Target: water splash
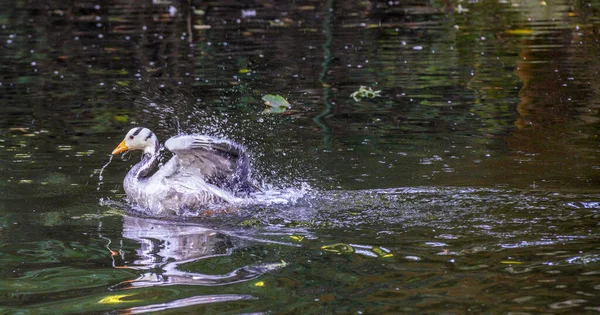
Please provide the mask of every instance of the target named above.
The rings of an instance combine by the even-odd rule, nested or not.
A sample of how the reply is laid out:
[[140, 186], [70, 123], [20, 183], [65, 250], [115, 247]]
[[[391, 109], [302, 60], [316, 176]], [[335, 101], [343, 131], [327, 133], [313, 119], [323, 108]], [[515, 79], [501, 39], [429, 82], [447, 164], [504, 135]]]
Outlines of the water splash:
[[308, 183], [302, 182], [299, 187], [292, 187], [278, 188], [271, 186], [264, 187], [262, 191], [252, 194], [250, 198], [244, 200], [247, 204], [260, 205], [272, 205], [276, 204], [293, 205], [297, 203], [302, 199], [310, 195], [314, 190]]
[[99, 172], [98, 179], [97, 191], [99, 191], [103, 183], [103, 172], [108, 165], [112, 162], [113, 156], [114, 155], [110, 155], [109, 158], [108, 162], [101, 168]]

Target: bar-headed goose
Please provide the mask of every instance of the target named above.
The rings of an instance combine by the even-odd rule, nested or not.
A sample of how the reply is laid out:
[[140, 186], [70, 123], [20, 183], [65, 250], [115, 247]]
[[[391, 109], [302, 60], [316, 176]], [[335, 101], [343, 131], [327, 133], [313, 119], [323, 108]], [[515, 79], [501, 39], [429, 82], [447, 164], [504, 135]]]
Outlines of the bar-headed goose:
[[205, 204], [222, 202], [229, 203], [234, 202], [237, 198], [248, 194], [252, 188], [249, 176], [249, 160], [242, 146], [232, 141], [210, 137], [205, 135], [182, 135], [173, 137], [166, 141], [165, 147], [174, 154], [172, 158], [155, 172], [151, 174], [157, 165], [160, 157], [161, 146], [155, 134], [147, 128], [139, 127], [130, 130], [120, 144], [113, 150], [112, 154], [116, 154], [130, 150], [143, 150], [141, 161], [132, 167], [125, 177], [123, 186], [129, 201], [142, 208], [149, 214], [156, 216], [162, 216], [177, 213], [181, 210], [202, 208]]

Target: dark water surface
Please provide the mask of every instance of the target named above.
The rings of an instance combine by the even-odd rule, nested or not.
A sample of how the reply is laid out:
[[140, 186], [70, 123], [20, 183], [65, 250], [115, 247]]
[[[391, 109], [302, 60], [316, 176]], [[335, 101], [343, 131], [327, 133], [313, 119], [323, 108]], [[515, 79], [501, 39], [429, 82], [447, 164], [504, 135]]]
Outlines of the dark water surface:
[[[596, 1], [224, 1], [120, 1], [0, 1], [0, 312], [5, 313], [181, 313], [495, 313], [516, 314], [600, 312], [600, 170], [598, 132], [600, 128], [600, 2]], [[147, 125], [163, 140], [178, 133], [203, 133], [235, 139], [252, 150], [255, 176], [266, 189], [255, 201], [236, 212], [175, 219], [152, 219], [131, 211], [123, 201], [122, 179], [139, 154], [117, 157], [107, 166], [109, 155], [130, 127]], [[281, 94], [293, 105], [284, 115], [263, 114], [262, 95]], [[381, 91], [381, 97], [356, 101], [349, 96], [362, 85]]]

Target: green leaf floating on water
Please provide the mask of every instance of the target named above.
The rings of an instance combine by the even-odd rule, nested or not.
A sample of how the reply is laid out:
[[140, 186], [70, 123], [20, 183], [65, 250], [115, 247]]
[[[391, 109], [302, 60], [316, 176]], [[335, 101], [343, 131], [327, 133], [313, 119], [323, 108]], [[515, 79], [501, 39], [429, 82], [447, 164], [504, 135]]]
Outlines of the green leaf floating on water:
[[360, 86], [359, 90], [358, 90], [354, 92], [350, 95], [355, 101], [359, 101], [364, 98], [369, 98], [369, 99], [377, 97], [380, 97], [381, 90], [374, 91], [371, 87], [361, 86]]
[[268, 94], [261, 97], [267, 107], [262, 113], [269, 113], [280, 114], [291, 108], [291, 106], [287, 100], [281, 96], [277, 95]]

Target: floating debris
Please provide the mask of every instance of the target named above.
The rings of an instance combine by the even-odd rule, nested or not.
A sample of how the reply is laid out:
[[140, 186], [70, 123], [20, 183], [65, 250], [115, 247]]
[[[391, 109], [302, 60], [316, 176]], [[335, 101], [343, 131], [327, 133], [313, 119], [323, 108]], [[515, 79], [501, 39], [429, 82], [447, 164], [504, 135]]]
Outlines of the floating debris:
[[279, 114], [283, 113], [289, 109], [291, 109], [291, 106], [287, 100], [281, 96], [277, 95], [268, 94], [261, 97], [267, 107], [263, 112], [264, 113], [275, 114]]
[[323, 250], [339, 254], [346, 253], [354, 253], [369, 257], [375, 257], [388, 258], [394, 256], [392, 252], [388, 249], [384, 247], [367, 245], [354, 244], [336, 243], [338, 244], [326, 245], [321, 247]]
[[372, 99], [370, 98], [380, 97], [381, 90], [374, 91], [371, 87], [361, 86], [360, 86], [359, 90], [358, 90], [354, 92], [350, 95], [355, 101], [359, 101], [363, 99], [363, 98], [367, 98]]

